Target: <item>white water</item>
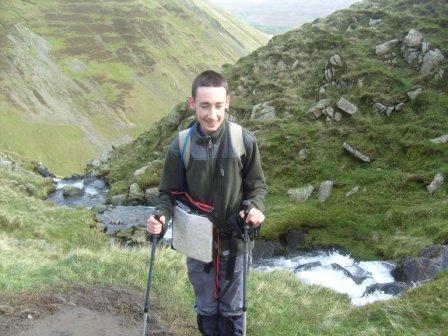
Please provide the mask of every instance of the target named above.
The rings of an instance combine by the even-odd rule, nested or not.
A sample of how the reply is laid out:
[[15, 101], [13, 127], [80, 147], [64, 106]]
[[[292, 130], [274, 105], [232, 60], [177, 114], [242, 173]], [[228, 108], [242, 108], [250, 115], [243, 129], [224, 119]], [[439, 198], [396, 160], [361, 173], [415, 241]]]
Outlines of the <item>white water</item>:
[[[394, 279], [390, 272], [395, 264], [389, 262], [371, 261], [357, 262], [348, 255], [345, 255], [338, 252], [315, 252], [297, 256], [289, 259], [283, 257], [261, 260], [254, 268], [260, 271], [273, 271], [279, 269], [288, 270], [292, 272], [304, 283], [310, 285], [319, 285], [349, 296], [353, 305], [360, 306], [373, 302], [392, 298], [395, 296], [376, 291], [369, 295], [363, 296], [367, 286], [378, 283], [386, 283], [393, 282]], [[359, 285], [353, 280], [341, 270], [332, 268], [332, 264], [337, 264], [350, 272], [353, 276], [360, 277], [367, 277]], [[307, 270], [301, 269], [295, 270], [298, 266], [307, 264], [313, 262], [321, 262], [320, 266], [316, 265]]]

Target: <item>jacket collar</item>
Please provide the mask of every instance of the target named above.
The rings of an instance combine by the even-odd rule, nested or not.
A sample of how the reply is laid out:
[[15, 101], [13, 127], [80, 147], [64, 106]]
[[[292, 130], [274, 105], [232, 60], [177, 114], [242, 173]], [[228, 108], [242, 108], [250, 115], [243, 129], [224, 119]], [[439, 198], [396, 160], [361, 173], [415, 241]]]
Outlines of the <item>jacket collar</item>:
[[227, 125], [228, 121], [226, 118], [221, 124], [217, 130], [211, 134], [209, 134], [203, 133], [200, 127], [200, 123], [196, 122], [194, 126], [195, 133], [199, 142], [203, 143], [207, 142], [211, 139], [213, 143], [215, 143], [221, 139], [226, 130], [228, 126]]

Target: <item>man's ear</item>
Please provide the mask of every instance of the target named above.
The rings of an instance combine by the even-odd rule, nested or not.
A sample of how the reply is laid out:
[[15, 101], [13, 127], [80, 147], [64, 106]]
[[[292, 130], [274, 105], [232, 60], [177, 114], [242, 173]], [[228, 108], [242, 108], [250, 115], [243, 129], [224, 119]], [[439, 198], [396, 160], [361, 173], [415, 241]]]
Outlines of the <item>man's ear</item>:
[[197, 109], [196, 108], [196, 106], [194, 98], [190, 97], [189, 96], [188, 102], [189, 108], [193, 110]]

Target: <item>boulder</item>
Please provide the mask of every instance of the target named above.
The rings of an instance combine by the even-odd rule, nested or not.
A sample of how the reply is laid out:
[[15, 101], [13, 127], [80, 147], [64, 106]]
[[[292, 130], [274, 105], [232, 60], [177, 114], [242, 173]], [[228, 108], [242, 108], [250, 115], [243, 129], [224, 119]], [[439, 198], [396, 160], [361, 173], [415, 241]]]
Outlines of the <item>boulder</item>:
[[331, 100], [329, 99], [323, 99], [318, 102], [313, 104], [306, 113], [308, 116], [314, 119], [316, 119], [323, 115], [323, 110], [331, 104]]
[[307, 154], [307, 152], [305, 148], [304, 148], [300, 149], [300, 150], [297, 155], [299, 159], [303, 159], [302, 160], [306, 158]]
[[63, 196], [65, 197], [69, 197], [80, 196], [84, 194], [84, 190], [80, 188], [74, 187], [76, 186], [67, 185], [62, 188], [63, 190]]
[[281, 72], [283, 72], [287, 70], [287, 66], [285, 62], [281, 60], [277, 63], [277, 66], [275, 71], [276, 73]]
[[324, 75], [327, 82], [331, 82], [334, 77], [335, 73], [334, 69], [330, 67], [329, 67], [325, 69]]
[[343, 67], [343, 61], [340, 55], [339, 54], [335, 54], [331, 56], [329, 60], [330, 64], [336, 67]]
[[132, 183], [129, 188], [129, 192], [128, 195], [127, 200], [129, 204], [139, 204], [143, 203], [145, 195], [141, 189], [138, 183]]
[[337, 122], [339, 122], [342, 118], [342, 114], [338, 112], [335, 112], [334, 115], [333, 120]]
[[388, 108], [389, 107], [381, 103], [375, 103], [374, 102], [373, 107], [378, 113], [382, 114], [387, 115]]
[[314, 261], [316, 262], [311, 262], [299, 265], [294, 270], [295, 274], [297, 272], [307, 271], [313, 268], [317, 267], [322, 266], [322, 263], [319, 261]]
[[251, 118], [260, 121], [264, 121], [273, 120], [276, 118], [276, 114], [277, 112], [275, 107], [270, 105], [270, 101], [265, 101], [267, 102], [260, 103], [253, 106], [251, 114]]
[[444, 71], [443, 69], [439, 69], [434, 76], [435, 79], [438, 80], [442, 80], [444, 77]]
[[356, 276], [354, 275], [349, 271], [343, 267], [336, 263], [332, 263], [330, 267], [334, 270], [343, 272], [344, 275], [350, 278], [358, 285], [362, 283], [367, 277], [365, 276]]
[[343, 142], [343, 148], [347, 150], [352, 156], [364, 162], [366, 162], [370, 163], [371, 161], [371, 159], [366, 155], [355, 149], [345, 142]]
[[99, 160], [102, 164], [105, 164], [109, 162], [111, 158], [112, 153], [112, 149], [111, 148], [107, 148], [109, 149], [105, 149], [100, 155]]
[[405, 46], [404, 45], [401, 49], [404, 60], [408, 63], [409, 66], [416, 66], [421, 63], [420, 56], [420, 51], [416, 49], [412, 48], [409, 48]]
[[407, 256], [402, 258], [398, 263], [396, 268], [393, 270], [392, 274], [396, 281], [401, 281], [407, 283], [414, 283], [429, 280], [433, 280], [440, 271], [442, 271], [442, 267], [438, 262], [428, 258], [415, 257], [411, 257]]
[[444, 184], [444, 176], [440, 173], [436, 175], [431, 183], [427, 187], [428, 192], [431, 194], [433, 194], [438, 188]]
[[282, 246], [289, 252], [294, 252], [298, 250], [303, 245], [305, 236], [305, 233], [299, 230], [291, 229], [293, 230], [290, 230], [285, 233], [279, 235], [279, 241]]
[[410, 29], [407, 35], [404, 39], [403, 41], [407, 46], [417, 48], [421, 45], [423, 40], [423, 36], [420, 32], [415, 29]]
[[254, 247], [252, 251], [252, 257], [255, 258], [271, 258], [283, 253], [284, 253], [284, 249], [280, 243], [276, 241], [272, 241], [260, 239], [255, 241]]
[[344, 112], [352, 116], [358, 111], [358, 107], [343, 97], [341, 97], [337, 103], [337, 107]]
[[94, 169], [102, 167], [100, 166], [102, 165], [100, 160], [96, 159], [92, 159], [87, 162], [87, 168], [89, 169], [93, 168]]
[[307, 187], [293, 188], [288, 190], [287, 193], [289, 197], [298, 202], [304, 202], [307, 200], [314, 190], [314, 187], [311, 185], [305, 186]]
[[321, 182], [318, 195], [318, 198], [320, 202], [324, 202], [330, 197], [334, 183], [333, 181], [328, 181]]
[[430, 141], [436, 144], [443, 144], [448, 143], [448, 134], [444, 134], [446, 135], [443, 135], [439, 137], [432, 139]]
[[152, 187], [145, 190], [145, 200], [147, 204], [151, 205], [155, 205], [159, 196], [159, 192], [158, 187]]
[[48, 167], [44, 166], [41, 162], [36, 162], [34, 166], [33, 171], [39, 174], [44, 177], [50, 177], [54, 178], [56, 176], [50, 172], [47, 168]]
[[332, 119], [334, 118], [334, 116], [335, 112], [333, 107], [332, 106], [328, 106], [321, 112], [325, 115]]
[[396, 111], [400, 111], [404, 108], [405, 104], [404, 102], [399, 102], [399, 103], [395, 105], [394, 110]]
[[374, 284], [367, 286], [363, 296], [366, 296], [372, 294], [377, 291], [380, 291], [385, 293], [386, 294], [392, 295], [396, 296], [400, 294], [405, 290], [410, 287], [409, 284], [407, 284], [403, 282], [391, 282], [389, 283], [380, 283]]
[[418, 88], [415, 90], [407, 92], [407, 94], [408, 98], [412, 101], [416, 99], [422, 92], [423, 91], [422, 88]]
[[392, 49], [394, 47], [399, 43], [399, 40], [398, 39], [394, 39], [389, 41], [388, 41], [378, 45], [375, 48], [375, 52], [377, 56], [384, 56], [389, 53]]
[[419, 257], [421, 257], [431, 259], [439, 263], [443, 269], [448, 268], [448, 245], [434, 245], [422, 249], [419, 253]]
[[381, 24], [382, 19], [374, 19], [370, 18], [369, 21], [369, 26], [375, 26], [379, 25], [380, 22]]
[[430, 50], [424, 55], [422, 63], [420, 70], [420, 74], [424, 76], [426, 76], [432, 74], [437, 71], [438, 71], [438, 67], [440, 63], [444, 60], [444, 56], [440, 50], [436, 48], [437, 49]]
[[118, 206], [124, 204], [126, 199], [126, 194], [120, 194], [112, 196], [111, 200], [111, 204], [115, 206]]
[[0, 153], [0, 168], [5, 168], [9, 170], [12, 170], [13, 164], [13, 162], [9, 160], [10, 159], [5, 156], [2, 156]]

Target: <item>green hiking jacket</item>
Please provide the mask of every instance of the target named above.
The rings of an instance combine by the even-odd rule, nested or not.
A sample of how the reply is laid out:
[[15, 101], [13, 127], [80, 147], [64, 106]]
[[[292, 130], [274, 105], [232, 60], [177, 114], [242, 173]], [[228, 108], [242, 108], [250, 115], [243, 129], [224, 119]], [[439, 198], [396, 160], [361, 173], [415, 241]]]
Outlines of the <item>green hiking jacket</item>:
[[[186, 190], [195, 199], [214, 206], [215, 210], [212, 219], [215, 226], [219, 229], [220, 233], [225, 234], [225, 224], [229, 216], [240, 211], [242, 200], [249, 200], [252, 206], [264, 212], [264, 199], [266, 192], [266, 186], [257, 143], [253, 134], [243, 128], [243, 140], [247, 155], [240, 157], [234, 153], [231, 144], [228, 128], [228, 122], [226, 119], [220, 126], [217, 131], [210, 135], [202, 134], [198, 121], [192, 127], [190, 156], [188, 164], [185, 170]], [[159, 189], [160, 194], [156, 208], [165, 215], [167, 224], [172, 215], [174, 198], [170, 195], [170, 191], [177, 191], [181, 190], [179, 174], [179, 163], [181, 159], [178, 135], [172, 142], [164, 163], [163, 173]], [[220, 160], [217, 158], [219, 147], [222, 141]]]

